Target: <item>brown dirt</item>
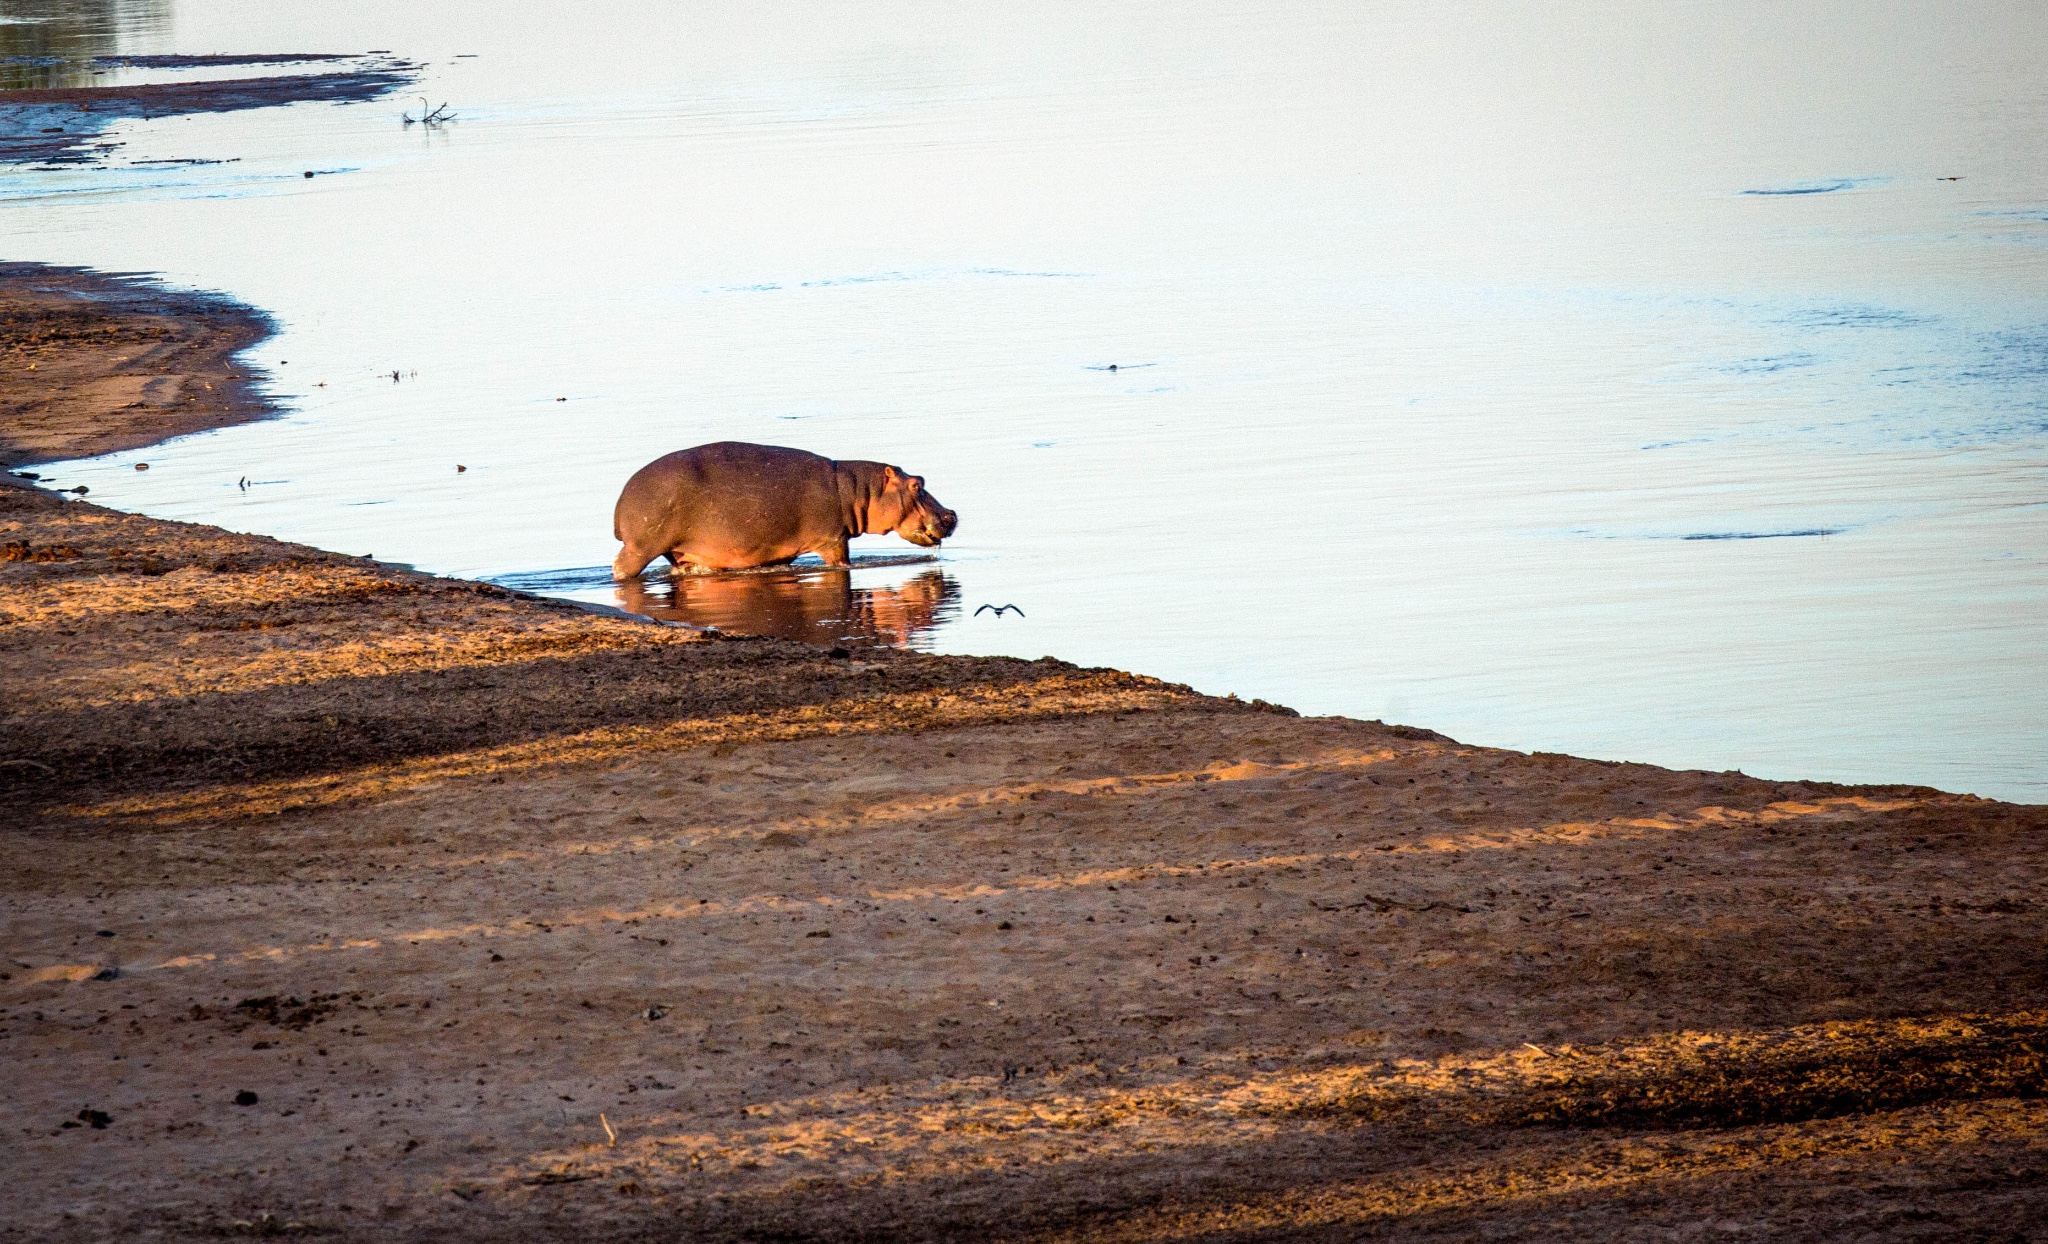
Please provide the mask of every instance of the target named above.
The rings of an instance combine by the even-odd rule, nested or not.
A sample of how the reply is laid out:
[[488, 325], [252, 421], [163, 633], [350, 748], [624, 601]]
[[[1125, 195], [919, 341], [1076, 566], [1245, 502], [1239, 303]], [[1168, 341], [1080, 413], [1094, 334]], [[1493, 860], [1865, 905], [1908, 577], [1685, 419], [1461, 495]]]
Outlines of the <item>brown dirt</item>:
[[224, 298], [163, 289], [145, 278], [26, 263], [0, 263], [0, 448], [0, 466], [13, 468], [140, 448], [174, 436], [270, 416], [272, 410], [257, 387], [261, 375], [233, 357], [273, 331], [263, 314]]
[[2048, 812], [1912, 787], [1840, 787], [1503, 752], [1375, 722], [1301, 718], [1108, 670], [882, 651], [848, 659], [788, 641], [715, 639], [268, 540], [0, 491], [0, 718], [0, 881], [1, 1239], [296, 1237], [345, 1240], [648, 1240], [2040, 1239], [2048, 1216]]

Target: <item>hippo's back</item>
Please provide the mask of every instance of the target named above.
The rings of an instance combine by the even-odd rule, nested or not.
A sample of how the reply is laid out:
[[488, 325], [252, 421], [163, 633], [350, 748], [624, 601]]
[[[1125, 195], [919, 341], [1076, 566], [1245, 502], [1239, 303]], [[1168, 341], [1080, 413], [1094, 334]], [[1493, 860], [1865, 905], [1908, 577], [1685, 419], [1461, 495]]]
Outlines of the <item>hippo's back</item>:
[[623, 541], [679, 538], [694, 516], [715, 515], [744, 527], [750, 518], [769, 521], [816, 506], [834, 494], [834, 463], [829, 459], [803, 450], [738, 442], [717, 442], [670, 453], [644, 466], [627, 481], [615, 508], [614, 537]]

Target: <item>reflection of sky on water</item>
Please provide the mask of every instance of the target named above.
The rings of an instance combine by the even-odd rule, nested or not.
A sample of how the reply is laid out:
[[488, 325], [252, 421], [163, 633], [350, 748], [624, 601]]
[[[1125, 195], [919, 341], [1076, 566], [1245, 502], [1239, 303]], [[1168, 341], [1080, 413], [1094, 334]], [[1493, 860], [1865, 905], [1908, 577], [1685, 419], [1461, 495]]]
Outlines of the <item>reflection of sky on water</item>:
[[0, 11], [0, 90], [55, 88], [113, 84], [125, 80], [119, 67], [95, 63], [96, 58], [154, 50], [155, 44], [171, 36], [173, 3], [169, 0], [10, 0]]
[[[728, 437], [894, 461], [925, 476], [963, 519], [944, 562], [965, 606], [922, 633], [937, 649], [1062, 655], [1326, 712], [1399, 716], [1476, 741], [1770, 774], [1898, 780], [2048, 799], [2048, 719], [2026, 676], [2048, 665], [2048, 512], [2036, 504], [2048, 451], [2048, 122], [2026, 51], [2048, 41], [2048, 14], [2007, 5], [1950, 15], [1746, 4], [1706, 10], [1501, 11], [1489, 22], [1347, 4], [1030, 6], [997, 13], [888, 2], [855, 11], [633, 4], [606, 12], [375, 3], [315, 8], [186, 3], [145, 52], [371, 51], [430, 63], [420, 89], [461, 116], [432, 134], [398, 124], [405, 99], [124, 125], [110, 169], [0, 173], [19, 258], [160, 271], [273, 311], [285, 331], [258, 354], [292, 415], [59, 472], [111, 502], [474, 575], [605, 564], [618, 484], [659, 453]], [[1026, 618], [972, 613], [980, 602], [1021, 604]]]

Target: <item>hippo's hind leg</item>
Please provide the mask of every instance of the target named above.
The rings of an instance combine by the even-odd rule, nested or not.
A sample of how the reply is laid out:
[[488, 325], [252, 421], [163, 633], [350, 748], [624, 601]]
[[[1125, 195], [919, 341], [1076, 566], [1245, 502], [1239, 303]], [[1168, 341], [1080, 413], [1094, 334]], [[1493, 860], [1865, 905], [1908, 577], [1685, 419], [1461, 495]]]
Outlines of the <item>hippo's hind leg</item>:
[[654, 558], [659, 555], [659, 551], [653, 552], [645, 552], [636, 547], [632, 542], [627, 542], [612, 563], [615, 581], [623, 582], [637, 577]]
[[837, 541], [815, 549], [827, 567], [834, 568], [845, 568], [850, 565], [849, 550], [849, 540], [842, 535]]

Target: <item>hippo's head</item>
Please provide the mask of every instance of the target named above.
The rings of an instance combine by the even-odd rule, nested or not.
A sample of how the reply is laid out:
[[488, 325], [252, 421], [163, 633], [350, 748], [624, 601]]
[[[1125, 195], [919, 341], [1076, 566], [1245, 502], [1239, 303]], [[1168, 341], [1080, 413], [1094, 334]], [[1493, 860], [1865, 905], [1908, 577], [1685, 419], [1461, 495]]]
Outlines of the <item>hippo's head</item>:
[[881, 491], [871, 504], [867, 529], [873, 535], [892, 531], [911, 543], [923, 547], [936, 547], [957, 528], [957, 514], [940, 503], [925, 490], [923, 477], [907, 474], [892, 466], [884, 466]]

